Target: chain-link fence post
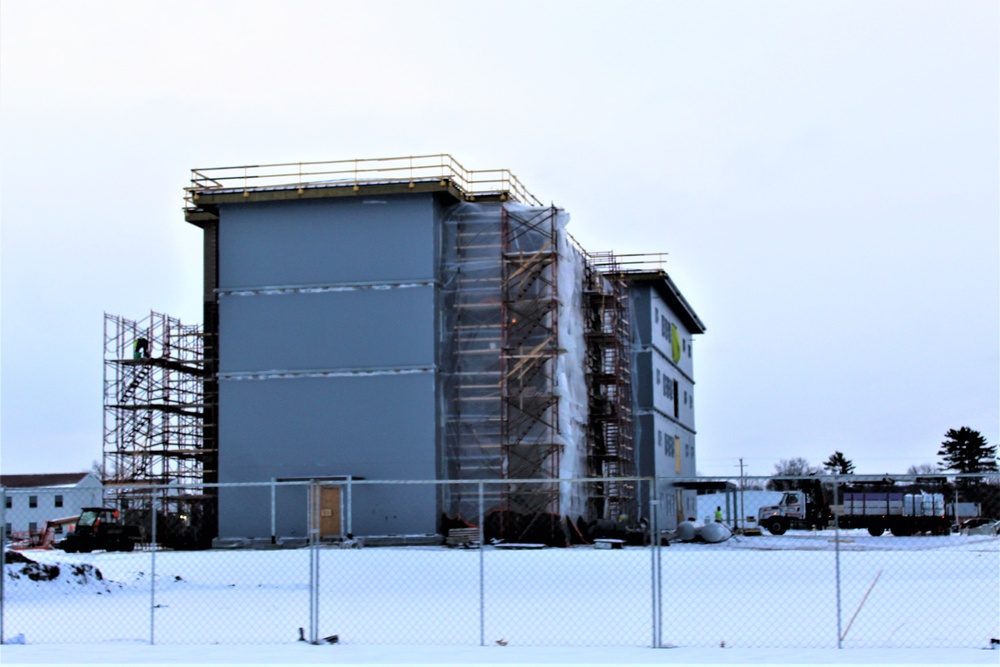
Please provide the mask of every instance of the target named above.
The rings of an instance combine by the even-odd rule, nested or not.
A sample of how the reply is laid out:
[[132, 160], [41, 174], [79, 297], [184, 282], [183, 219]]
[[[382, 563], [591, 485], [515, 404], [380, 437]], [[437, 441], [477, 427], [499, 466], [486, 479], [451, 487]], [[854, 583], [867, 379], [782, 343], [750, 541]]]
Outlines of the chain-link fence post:
[[346, 501], [345, 524], [345, 533], [353, 540], [353, 528], [352, 524], [353, 504], [353, 476], [348, 476], [346, 488]]
[[[653, 647], [658, 648], [662, 647], [662, 584], [659, 542], [657, 483], [655, 477], [646, 482], [649, 486], [650, 510], [650, 538], [652, 589], [651, 601], [652, 605], [652, 635]], [[639, 480], [637, 486], [641, 487], [643, 481]]]
[[318, 485], [312, 484], [309, 488], [308, 535], [309, 562], [310, 568], [309, 578], [310, 600], [310, 643], [319, 644], [319, 603], [320, 599], [319, 586], [319, 555], [318, 551], [319, 541], [320, 501], [320, 490]]
[[156, 489], [154, 489], [151, 499], [151, 562], [150, 569], [151, 573], [150, 590], [150, 644], [155, 645], [155, 621], [156, 599], [156, 563], [157, 541], [157, 512], [158, 514]]
[[276, 478], [272, 478], [270, 486], [270, 540], [272, 545], [276, 545]]
[[479, 606], [480, 628], [480, 646], [485, 646], [485, 575], [484, 562], [485, 540], [484, 517], [484, 484], [481, 480], [478, 484], [478, 515], [479, 537]]
[[5, 643], [4, 624], [4, 589], [6, 577], [6, 548], [8, 537], [6, 526], [6, 513], [7, 495], [5, 487], [0, 487], [0, 536], [3, 536], [0, 540], [0, 644]]
[[840, 543], [839, 514], [836, 508], [840, 504], [839, 499], [839, 484], [837, 475], [833, 474], [833, 504], [832, 511], [834, 523], [835, 561], [836, 591], [837, 642], [837, 649], [842, 648], [842, 601]]

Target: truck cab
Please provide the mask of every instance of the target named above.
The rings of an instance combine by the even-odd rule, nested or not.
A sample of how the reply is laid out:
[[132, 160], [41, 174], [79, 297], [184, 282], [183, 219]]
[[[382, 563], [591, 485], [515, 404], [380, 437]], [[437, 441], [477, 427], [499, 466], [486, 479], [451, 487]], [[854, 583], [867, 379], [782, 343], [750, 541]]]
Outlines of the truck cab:
[[830, 515], [817, 482], [805, 488], [785, 491], [778, 504], [759, 508], [758, 525], [772, 534], [781, 535], [790, 528], [809, 529], [813, 528], [822, 529], [826, 527]]
[[778, 506], [784, 516], [791, 518], [804, 519], [807, 500], [801, 492], [795, 491], [790, 491], [785, 493], [779, 502]]
[[774, 535], [781, 535], [791, 527], [793, 520], [798, 521], [804, 519], [807, 500], [800, 491], [787, 491], [783, 495], [778, 504], [759, 508], [758, 516], [758, 525]]

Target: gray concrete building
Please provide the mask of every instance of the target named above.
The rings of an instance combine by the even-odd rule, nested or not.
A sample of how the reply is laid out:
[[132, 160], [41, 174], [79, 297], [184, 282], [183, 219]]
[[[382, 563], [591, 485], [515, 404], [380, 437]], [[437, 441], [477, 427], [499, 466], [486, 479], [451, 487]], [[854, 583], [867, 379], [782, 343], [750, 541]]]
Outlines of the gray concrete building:
[[704, 325], [668, 274], [661, 270], [626, 272], [633, 313], [633, 350], [636, 404], [635, 417], [639, 475], [656, 477], [663, 522], [671, 528], [684, 519], [696, 517], [697, 508], [696, 492], [673, 487], [671, 479], [696, 477], [696, 467], [693, 350], [694, 336], [705, 332]]
[[[471, 518], [476, 510], [468, 486], [352, 484], [350, 517], [345, 517], [344, 480], [502, 480], [488, 489], [488, 506], [513, 526], [515, 517], [638, 518], [643, 509], [635, 492], [614, 483], [563, 485], [550, 480], [621, 475], [693, 476], [695, 459], [692, 339], [705, 328], [664, 271], [636, 272], [580, 249], [566, 234], [567, 213], [539, 203], [507, 170], [468, 171], [448, 156], [194, 171], [185, 218], [205, 231], [205, 393], [218, 399], [205, 407], [205, 451], [217, 451], [217, 460], [206, 462], [205, 482], [301, 481], [304, 485], [278, 493], [273, 528], [267, 489], [223, 487], [218, 494], [218, 535], [226, 537], [305, 536], [308, 498], [326, 536], [440, 533], [444, 518]], [[678, 516], [677, 496], [664, 486], [665, 513]]]

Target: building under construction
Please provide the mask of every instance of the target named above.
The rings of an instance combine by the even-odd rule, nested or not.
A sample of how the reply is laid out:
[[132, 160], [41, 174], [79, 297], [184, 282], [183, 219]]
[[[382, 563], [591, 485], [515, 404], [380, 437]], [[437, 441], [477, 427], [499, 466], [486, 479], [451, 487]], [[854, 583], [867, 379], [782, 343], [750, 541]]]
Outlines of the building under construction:
[[[495, 533], [512, 540], [564, 519], [639, 519], [641, 500], [636, 485], [616, 478], [694, 476], [692, 337], [705, 328], [662, 268], [635, 270], [626, 257], [583, 251], [567, 232], [568, 213], [542, 204], [507, 170], [469, 171], [447, 155], [193, 170], [185, 218], [205, 232], [204, 327], [189, 330], [155, 313], [148, 324], [110, 318], [106, 346], [106, 473], [120, 485], [122, 497], [137, 493], [141, 482], [168, 481], [181, 487], [168, 498], [181, 512], [183, 503], [198, 502], [213, 531], [222, 536], [305, 535], [306, 489], [274, 498], [278, 526], [273, 526], [259, 490], [249, 487], [202, 487], [213, 482], [315, 481], [321, 504], [337, 505], [343, 479], [488, 481], [486, 503]], [[354, 534], [441, 533], [443, 523], [479, 515], [479, 497], [471, 484], [354, 486]], [[684, 498], [665, 487], [661, 495], [667, 517], [685, 516]], [[173, 342], [185, 331], [193, 352]], [[560, 484], [559, 479], [595, 479], [589, 484]], [[144, 352], [133, 347], [140, 338], [150, 347]]]
[[184, 536], [189, 543], [205, 543], [214, 533], [216, 497], [215, 488], [203, 486], [217, 481], [216, 451], [213, 430], [215, 396], [206, 392], [206, 339], [200, 326], [186, 325], [167, 315], [153, 312], [137, 321], [105, 313], [104, 334], [104, 451], [102, 475], [107, 500], [128, 514], [140, 519], [153, 508], [175, 519], [173, 538]]

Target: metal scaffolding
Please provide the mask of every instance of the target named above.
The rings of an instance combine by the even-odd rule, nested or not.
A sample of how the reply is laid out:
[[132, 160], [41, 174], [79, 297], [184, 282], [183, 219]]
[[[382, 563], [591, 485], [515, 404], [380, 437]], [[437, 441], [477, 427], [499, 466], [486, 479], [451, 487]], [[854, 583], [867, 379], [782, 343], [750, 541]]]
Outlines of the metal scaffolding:
[[[503, 478], [507, 480], [538, 479], [556, 480], [560, 477], [559, 404], [556, 376], [556, 361], [560, 352], [558, 319], [559, 307], [556, 207], [512, 211], [504, 207], [501, 214], [502, 257], [501, 272], [501, 446]], [[512, 482], [503, 486], [503, 509], [510, 513], [535, 517], [560, 515], [560, 484], [520, 484]]]
[[[442, 474], [449, 479], [496, 479], [500, 484], [487, 486], [483, 499], [491, 516], [489, 530], [493, 535], [509, 540], [519, 540], [530, 534], [541, 538], [554, 530], [560, 514], [560, 456], [563, 445], [559, 437], [559, 397], [556, 380], [559, 339], [558, 246], [557, 209], [504, 204], [500, 206], [465, 203], [457, 207], [446, 223], [443, 281], [444, 329], [442, 356], [445, 405], [445, 452]], [[477, 487], [470, 485], [467, 489], [449, 486], [442, 506], [450, 517], [468, 519], [478, 515]], [[554, 480], [540, 485], [537, 480]]]
[[610, 480], [594, 483], [588, 501], [591, 518], [623, 520], [632, 525], [638, 518], [637, 496], [633, 483], [615, 480], [635, 475], [632, 405], [630, 325], [628, 314], [628, 288], [623, 279], [618, 259], [612, 252], [588, 253], [585, 270], [584, 309], [589, 415], [587, 434], [587, 452], [588, 476]]
[[206, 491], [202, 486], [216, 470], [216, 449], [204, 446], [204, 414], [206, 405], [216, 402], [205, 391], [204, 334], [199, 326], [183, 325], [178, 319], [151, 311], [149, 316], [136, 321], [105, 313], [104, 332], [104, 429], [103, 478], [108, 499], [123, 510], [146, 510], [152, 498], [150, 485], [173, 485], [178, 488], [157, 491], [158, 503], [165, 513], [190, 516], [204, 510], [207, 502], [214, 499], [214, 491]]
[[[501, 231], [499, 214], [496, 207], [465, 204], [459, 206], [446, 225], [445, 267], [443, 273], [445, 332], [443, 339], [442, 361], [445, 367], [446, 451], [444, 476], [448, 479], [500, 479], [502, 467], [501, 449], [500, 376], [501, 312]], [[453, 517], [471, 519], [479, 514], [476, 486], [449, 487], [444, 490], [449, 497], [444, 502], [445, 511]], [[483, 494], [487, 509], [494, 509], [500, 505], [500, 489], [492, 484]]]

